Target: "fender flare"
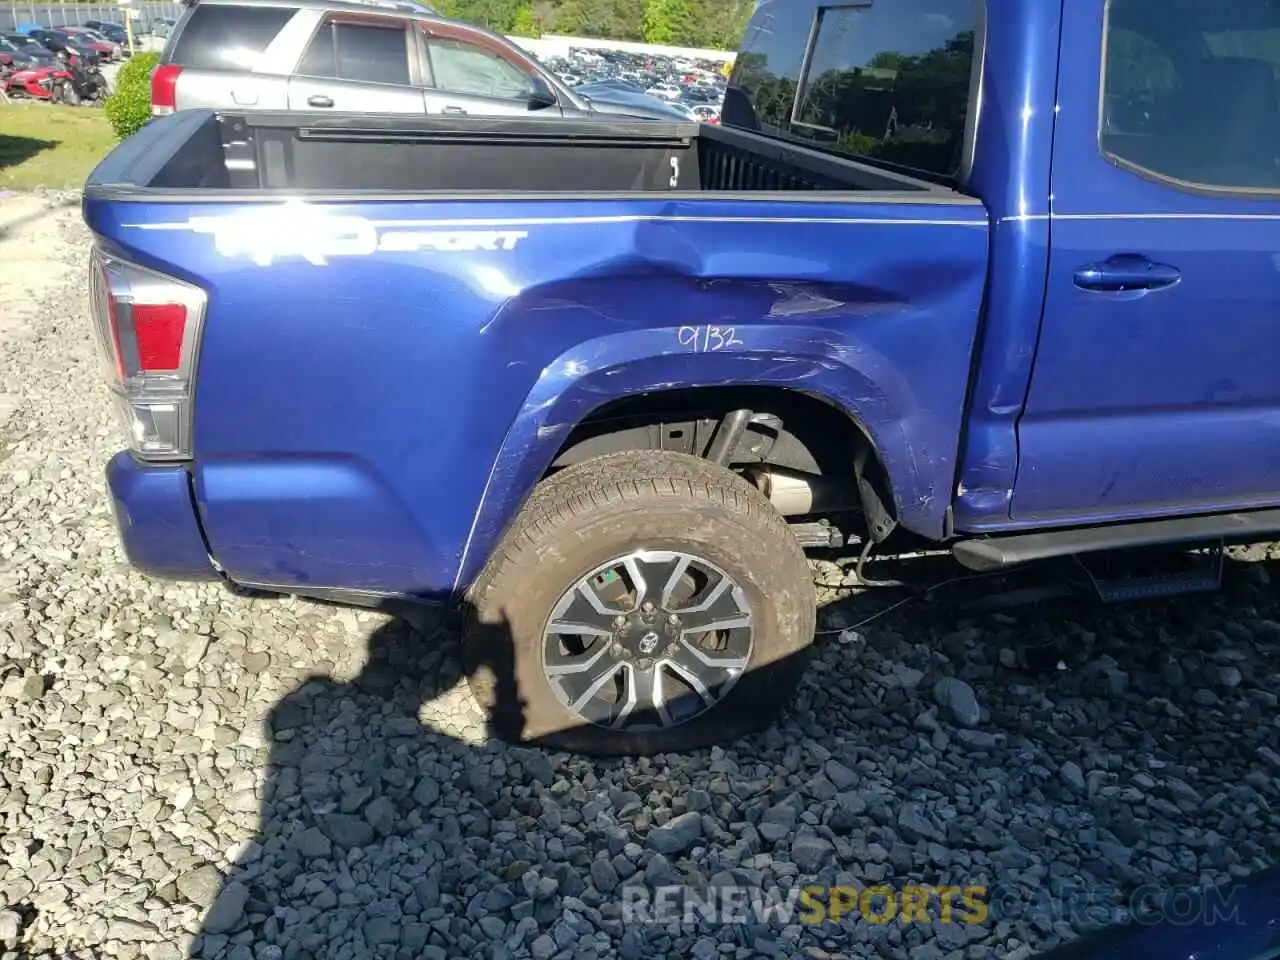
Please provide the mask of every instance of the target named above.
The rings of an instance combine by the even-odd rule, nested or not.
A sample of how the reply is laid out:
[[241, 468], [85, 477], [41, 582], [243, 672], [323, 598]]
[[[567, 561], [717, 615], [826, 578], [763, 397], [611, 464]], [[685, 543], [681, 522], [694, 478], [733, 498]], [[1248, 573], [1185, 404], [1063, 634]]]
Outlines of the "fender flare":
[[804, 393], [827, 402], [851, 418], [869, 438], [887, 473], [900, 524], [927, 536], [941, 536], [947, 499], [937, 487], [938, 477], [951, 478], [955, 453], [947, 446], [946, 427], [917, 403], [907, 381], [887, 359], [864, 346], [843, 342], [830, 327], [741, 327], [746, 342], [713, 350], [715, 340], [684, 345], [679, 332], [673, 345], [672, 328], [636, 330], [588, 341], [563, 353], [543, 369], [510, 426], [490, 470], [459, 563], [453, 592], [464, 591], [479, 573], [489, 555], [573, 429], [604, 404], [626, 397], [670, 390], [736, 386], [775, 387]]

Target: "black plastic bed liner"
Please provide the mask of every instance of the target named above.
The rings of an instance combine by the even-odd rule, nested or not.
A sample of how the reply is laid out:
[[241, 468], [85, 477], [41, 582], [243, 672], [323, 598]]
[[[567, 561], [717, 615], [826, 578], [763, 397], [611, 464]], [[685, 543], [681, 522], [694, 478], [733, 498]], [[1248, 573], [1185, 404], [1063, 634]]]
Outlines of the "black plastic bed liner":
[[873, 192], [910, 195], [919, 200], [965, 199], [946, 188], [853, 160], [832, 156], [745, 131], [705, 124], [643, 120], [586, 120], [425, 117], [207, 111], [186, 111], [155, 121], [120, 147], [95, 171], [90, 188], [156, 192], [223, 190], [235, 192], [537, 193], [677, 193], [721, 191], [785, 194], [799, 192]]

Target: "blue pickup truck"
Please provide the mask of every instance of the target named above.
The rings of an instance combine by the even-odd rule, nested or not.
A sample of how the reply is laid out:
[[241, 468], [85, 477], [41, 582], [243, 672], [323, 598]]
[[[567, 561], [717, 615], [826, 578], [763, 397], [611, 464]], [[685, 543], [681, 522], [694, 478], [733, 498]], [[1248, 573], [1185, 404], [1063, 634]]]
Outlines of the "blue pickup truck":
[[767, 723], [792, 692], [815, 631], [814, 595], [804, 549], [854, 542], [865, 556], [892, 536], [935, 541], [974, 570], [1142, 545], [1266, 539], [1280, 528], [1280, 5], [1260, 0], [882, 0], [825, 6], [810, 0], [763, 0], [748, 27], [719, 124], [182, 112], [150, 124], [103, 159], [86, 186], [83, 215], [93, 232], [92, 315], [129, 439], [106, 473], [128, 559], [144, 573], [310, 595], [457, 602], [470, 610], [463, 650], [477, 695], [498, 713], [503, 663], [522, 717], [504, 736], [584, 751], [626, 753], [693, 748]]

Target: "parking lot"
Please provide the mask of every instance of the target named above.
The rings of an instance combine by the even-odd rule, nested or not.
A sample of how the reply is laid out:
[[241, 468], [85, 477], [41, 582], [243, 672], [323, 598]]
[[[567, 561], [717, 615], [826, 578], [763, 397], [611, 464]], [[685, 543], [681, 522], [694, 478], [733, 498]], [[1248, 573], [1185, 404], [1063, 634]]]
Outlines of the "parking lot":
[[[1273, 862], [1280, 834], [1277, 696], [1280, 692], [1280, 602], [1265, 548], [1230, 563], [1222, 593], [1111, 607], [1081, 601], [968, 614], [956, 604], [994, 588], [965, 582], [875, 616], [904, 597], [890, 592], [849, 597], [837, 564], [814, 564], [824, 610], [818, 655], [796, 704], [770, 732], [705, 754], [604, 762], [486, 744], [480, 715], [457, 676], [451, 634], [424, 614], [412, 626], [377, 615], [297, 600], [239, 598], [218, 586], [150, 582], [124, 566], [100, 471], [119, 443], [85, 317], [86, 234], [75, 193], [39, 192], [0, 200], [0, 743], [0, 938], [5, 956], [178, 958], [189, 950], [188, 934], [204, 929], [198, 955], [236, 958], [529, 956], [538, 957], [1027, 957], [1104, 919], [1118, 918], [1133, 892], [1232, 882]], [[999, 889], [982, 923], [805, 923], [800, 916], [680, 925], [623, 921], [636, 892], [671, 886], [782, 890], [808, 884], [864, 886], [884, 883]], [[1101, 907], [1085, 912], [1066, 909], [1087, 890]]]

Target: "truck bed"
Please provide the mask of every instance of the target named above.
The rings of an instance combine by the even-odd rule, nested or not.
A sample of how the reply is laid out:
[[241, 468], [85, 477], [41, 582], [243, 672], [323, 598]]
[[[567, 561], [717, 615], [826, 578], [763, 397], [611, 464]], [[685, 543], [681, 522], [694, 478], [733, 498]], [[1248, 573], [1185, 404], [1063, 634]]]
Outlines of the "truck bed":
[[260, 194], [265, 191], [504, 194], [521, 193], [749, 192], [757, 198], [762, 193], [889, 191], [944, 197], [951, 192], [938, 185], [848, 159], [837, 158], [739, 130], [706, 124], [652, 121], [564, 121], [544, 119], [466, 119], [187, 111], [153, 122], [107, 157], [90, 178], [89, 188], [159, 191], [222, 190]]

